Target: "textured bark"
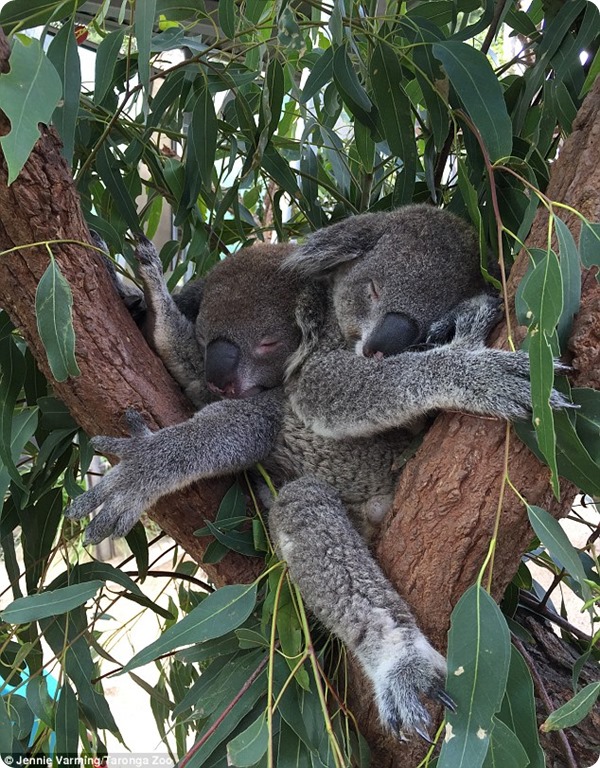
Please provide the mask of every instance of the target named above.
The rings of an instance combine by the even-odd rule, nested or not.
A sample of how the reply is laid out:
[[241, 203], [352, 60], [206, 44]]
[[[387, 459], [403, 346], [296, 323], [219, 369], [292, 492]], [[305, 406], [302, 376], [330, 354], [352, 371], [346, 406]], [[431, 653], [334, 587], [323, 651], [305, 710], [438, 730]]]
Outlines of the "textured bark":
[[[51, 245], [61, 270], [71, 287], [74, 299], [73, 316], [76, 338], [76, 355], [82, 376], [59, 383], [53, 381], [36, 325], [35, 292], [40, 278], [48, 265], [48, 253], [45, 246], [27, 247], [0, 257], [0, 306], [5, 309], [25, 339], [40, 368], [53, 386], [56, 395], [65, 402], [76, 421], [90, 434], [125, 434], [121, 417], [126, 407], [133, 407], [142, 412], [152, 426], [161, 427], [185, 420], [191, 413], [191, 407], [160, 361], [150, 350], [116, 293], [99, 254], [81, 245]], [[82, 215], [71, 173], [60, 153], [60, 142], [53, 131], [41, 127], [42, 135], [19, 177], [8, 188], [5, 159], [0, 153], [0, 251], [49, 240], [68, 239], [89, 242], [89, 232]], [[205, 518], [212, 519], [229, 481], [200, 482], [186, 491], [164, 499], [149, 512], [150, 516], [195, 558], [200, 559], [208, 541], [193, 536], [193, 531], [204, 525]], [[220, 564], [204, 568], [217, 584], [253, 580], [259, 563], [231, 552]], [[8, 47], [0, 31], [0, 69], [4, 68]], [[0, 114], [0, 136], [10, 129], [6, 118]]]
[[[444, 414], [438, 417], [400, 479], [393, 511], [385, 523], [376, 551], [384, 570], [415, 611], [420, 625], [439, 649], [444, 649], [452, 610], [458, 599], [475, 581], [489, 547], [498, 507], [503, 474], [507, 427], [499, 421], [462, 414]], [[572, 131], [551, 171], [547, 197], [576, 208], [592, 221], [600, 221], [600, 77], [580, 110]], [[584, 271], [581, 309], [575, 320], [570, 343], [574, 385], [600, 388], [600, 289], [593, 270]], [[511, 482], [530, 503], [543, 507], [557, 518], [567, 513], [573, 499], [574, 487], [563, 481], [560, 501], [554, 498], [548, 484], [549, 472], [511, 432], [508, 444], [508, 465]], [[533, 536], [523, 505], [508, 487], [502, 505], [498, 543], [495, 556], [493, 587], [495, 598], [502, 596]], [[353, 701], [374, 753], [374, 764], [379, 768], [414, 768], [427, 751], [421, 744], [393, 745], [378, 731], [377, 718], [363, 684], [359, 684]], [[547, 240], [547, 212], [541, 208], [528, 239], [528, 246], [545, 248]], [[528, 256], [522, 252], [509, 278], [509, 303], [512, 307], [517, 285], [527, 269]], [[575, 728], [569, 737], [581, 766], [593, 763], [584, 738], [579, 739]], [[503, 323], [495, 333], [495, 346], [506, 347], [507, 326]], [[578, 230], [578, 219], [557, 210], [576, 234]], [[512, 316], [513, 335], [519, 341], [524, 334]], [[560, 748], [552, 740], [550, 745], [557, 748], [556, 765], [560, 765]], [[552, 699], [557, 706], [567, 699], [557, 696]]]

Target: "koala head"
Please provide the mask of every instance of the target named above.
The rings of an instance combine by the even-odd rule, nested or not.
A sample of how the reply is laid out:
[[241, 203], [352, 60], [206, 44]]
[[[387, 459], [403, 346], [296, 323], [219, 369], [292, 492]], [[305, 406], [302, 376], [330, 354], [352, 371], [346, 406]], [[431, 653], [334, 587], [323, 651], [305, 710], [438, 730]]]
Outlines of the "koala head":
[[305, 275], [326, 276], [331, 280], [335, 313], [346, 343], [360, 355], [381, 357], [399, 353], [426, 340], [430, 328], [463, 300], [482, 292], [485, 287], [480, 270], [478, 245], [474, 232], [465, 222], [447, 211], [424, 205], [411, 205], [388, 213], [366, 214], [350, 218], [311, 235], [303, 246], [286, 259], [286, 266]]
[[242, 398], [279, 385], [283, 382], [286, 361], [300, 343], [300, 330], [295, 319], [295, 309], [301, 282], [297, 276], [279, 270], [283, 258], [290, 253], [292, 247], [285, 245], [256, 245], [233, 254], [215, 266], [206, 277], [196, 325], [197, 338], [205, 353], [205, 369], [207, 385], [214, 393], [227, 398]]

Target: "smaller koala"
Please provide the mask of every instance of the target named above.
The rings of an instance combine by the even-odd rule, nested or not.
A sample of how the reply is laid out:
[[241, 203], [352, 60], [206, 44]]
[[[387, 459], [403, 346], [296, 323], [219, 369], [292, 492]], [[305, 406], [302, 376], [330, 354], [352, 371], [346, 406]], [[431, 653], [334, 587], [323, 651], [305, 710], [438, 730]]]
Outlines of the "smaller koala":
[[[451, 708], [454, 704], [444, 690], [445, 661], [420, 631], [409, 608], [375, 562], [364, 536], [374, 509], [378, 517], [389, 507], [401, 466], [398, 459], [412, 442], [414, 428], [421, 418], [438, 409], [463, 410], [513, 419], [528, 414], [530, 407], [528, 355], [484, 348], [484, 339], [496, 319], [497, 301], [485, 292], [479, 275], [478, 254], [460, 224], [447, 214], [419, 207], [374, 217], [364, 216], [346, 222], [351, 238], [337, 250], [339, 231], [332, 227], [314, 235], [323, 254], [334, 253], [326, 282], [305, 276], [306, 270], [323, 271], [312, 262], [310, 238], [299, 257], [286, 245], [244, 250], [216, 265], [205, 280], [196, 324], [183, 315], [166, 289], [158, 256], [149, 241], [141, 243], [137, 253], [150, 309], [155, 348], [200, 409], [188, 422], [151, 433], [138, 415], [130, 415], [131, 438], [94, 438], [95, 447], [122, 460], [94, 488], [74, 500], [66, 515], [77, 520], [102, 507], [86, 531], [86, 541], [96, 542], [109, 535], [124, 535], [155, 500], [200, 478], [234, 473], [262, 462], [280, 491], [267, 516], [272, 539], [310, 609], [354, 654], [372, 685], [382, 723], [394, 733], [417, 733], [426, 738], [430, 719], [421, 699], [426, 696]], [[432, 255], [423, 234], [457, 243]], [[440, 333], [449, 337], [443, 344], [422, 350], [413, 347]], [[553, 392], [552, 407], [565, 407], [565, 399]], [[431, 279], [431, 270], [444, 276], [441, 287]]]

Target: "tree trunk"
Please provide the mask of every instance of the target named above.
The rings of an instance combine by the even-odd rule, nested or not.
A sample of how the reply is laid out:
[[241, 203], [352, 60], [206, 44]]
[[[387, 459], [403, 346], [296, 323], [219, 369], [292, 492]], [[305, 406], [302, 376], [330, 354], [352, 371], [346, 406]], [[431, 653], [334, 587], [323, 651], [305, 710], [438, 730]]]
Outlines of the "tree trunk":
[[[414, 458], [407, 465], [398, 484], [394, 508], [381, 532], [376, 551], [385, 572], [412, 607], [423, 630], [438, 648], [444, 650], [452, 609], [465, 590], [475, 582], [491, 541], [497, 510], [501, 503], [501, 517], [493, 574], [493, 594], [501, 598], [533, 536], [523, 504], [508, 487], [499, 502], [507, 447], [509, 479], [529, 503], [543, 507], [557, 518], [567, 514], [576, 492], [572, 484], [561, 482], [561, 499], [555, 499], [548, 484], [549, 472], [510, 430], [507, 446], [507, 425], [499, 421], [463, 414], [442, 414], [437, 418]], [[600, 221], [600, 77], [577, 115], [572, 131], [552, 168], [547, 197], [574, 207], [592, 221]], [[583, 272], [581, 309], [576, 318], [570, 343], [574, 385], [600, 388], [600, 289], [594, 269]], [[368, 735], [377, 768], [414, 768], [427, 751], [422, 744], [392, 745], [379, 731], [376, 713], [368, 703], [368, 694], [359, 686], [354, 707]], [[529, 247], [547, 247], [547, 209], [540, 208], [527, 242]], [[581, 766], [590, 765], [597, 758], [598, 738], [595, 756], [589, 749], [588, 735], [577, 740], [577, 729], [572, 729], [571, 744]], [[527, 252], [521, 252], [509, 278], [509, 303], [512, 308], [516, 289], [528, 266]], [[554, 709], [573, 694], [569, 684], [551, 693]], [[495, 346], [506, 346], [507, 327], [505, 322], [495, 332]], [[578, 219], [560, 210], [560, 214], [577, 237]], [[546, 747], [561, 749], [555, 734], [548, 737]], [[524, 335], [524, 328], [513, 334], [520, 340]], [[514, 314], [510, 326], [516, 330]]]
[[[444, 645], [451, 609], [466, 587], [473, 583], [486, 552], [492, 532], [503, 471], [506, 427], [498, 422], [458, 414], [439, 417], [401, 478], [396, 505], [377, 546], [377, 554], [391, 579], [414, 608], [422, 627], [440, 648]], [[77, 358], [82, 376], [52, 386], [88, 434], [124, 434], [120, 416], [128, 406], [139, 410], [158, 428], [184, 420], [190, 415], [190, 407], [155, 355], [150, 350], [118, 298], [99, 256], [83, 245], [65, 244], [50, 246], [73, 292]], [[49, 261], [45, 246], [25, 247], [30, 243], [61, 239], [90, 242], [70, 172], [60, 154], [60, 145], [53, 131], [45, 129], [22, 173], [9, 188], [4, 160], [0, 156], [0, 250], [24, 246], [0, 259], [0, 303], [22, 334], [48, 380], [52, 379], [35, 321], [35, 289]], [[567, 202], [597, 221], [600, 217], [600, 80], [582, 109], [553, 173], [548, 196]], [[160, 502], [149, 515], [194, 557], [200, 558], [207, 542], [194, 537], [192, 532], [213, 517], [227, 481], [201, 482]], [[585, 278], [582, 308], [575, 325], [572, 344], [577, 383], [598, 387], [600, 344], [597, 322], [600, 294], [593, 275]], [[494, 573], [494, 594], [501, 595], [531, 537], [522, 505], [508, 490], [505, 496]], [[566, 512], [574, 490], [563, 483], [563, 499], [555, 502], [548, 488], [548, 471], [511, 435], [509, 466], [511, 479], [530, 502], [544, 507], [557, 516]], [[378, 731], [368, 692], [362, 694], [359, 681], [355, 689], [355, 706], [372, 744], [374, 768], [415, 768], [422, 756], [421, 746], [386, 741]], [[252, 580], [259, 564], [231, 553], [219, 564], [205, 568], [217, 585]], [[541, 215], [534, 226], [530, 243], [543, 242], [544, 223]], [[6, 60], [6, 42], [0, 32], [0, 68]], [[8, 131], [6, 120], [0, 116], [0, 136]], [[523, 272], [525, 258], [514, 269], [515, 277]], [[513, 293], [517, 277], [510, 280]]]
[[[51, 249], [73, 293], [73, 319], [76, 337], [76, 354], [81, 376], [60, 383], [53, 380], [36, 326], [35, 293], [39, 281], [48, 264], [46, 246], [26, 247], [30, 244], [56, 240], [73, 240], [88, 243], [90, 238], [70, 171], [60, 152], [61, 144], [54, 131], [42, 128], [42, 135], [19, 177], [8, 188], [6, 162], [0, 152], [0, 251], [25, 246], [0, 258], [0, 304], [26, 341], [39, 366], [59, 398], [65, 402], [74, 418], [90, 434], [125, 434], [122, 415], [128, 406], [140, 411], [153, 427], [164, 427], [187, 419], [192, 414], [192, 407], [157, 357], [150, 349], [118, 296], [99, 254], [81, 244], [51, 245]], [[230, 482], [226, 479], [199, 483], [158, 503], [148, 514], [189, 553], [199, 561], [209, 541], [196, 538], [192, 532], [205, 525], [205, 518], [213, 519], [219, 503]], [[216, 584], [251, 581], [259, 571], [260, 563], [231, 552], [219, 564], [202, 566]], [[0, 71], [5, 70], [9, 51], [6, 39], [0, 29]], [[0, 112], [0, 136], [10, 129], [6, 119]]]

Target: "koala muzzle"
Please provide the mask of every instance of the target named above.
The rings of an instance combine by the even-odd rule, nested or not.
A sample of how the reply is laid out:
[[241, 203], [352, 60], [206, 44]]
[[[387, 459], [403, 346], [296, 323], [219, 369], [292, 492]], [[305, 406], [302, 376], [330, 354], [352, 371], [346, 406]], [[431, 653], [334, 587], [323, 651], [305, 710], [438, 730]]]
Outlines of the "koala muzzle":
[[209, 343], [206, 349], [205, 364], [205, 375], [207, 384], [212, 391], [227, 397], [235, 396], [236, 378], [240, 356], [240, 349], [231, 342], [222, 339], [218, 339]]
[[363, 345], [363, 354], [367, 357], [388, 357], [402, 352], [419, 341], [421, 335], [419, 327], [415, 320], [402, 313], [387, 313], [376, 326]]

